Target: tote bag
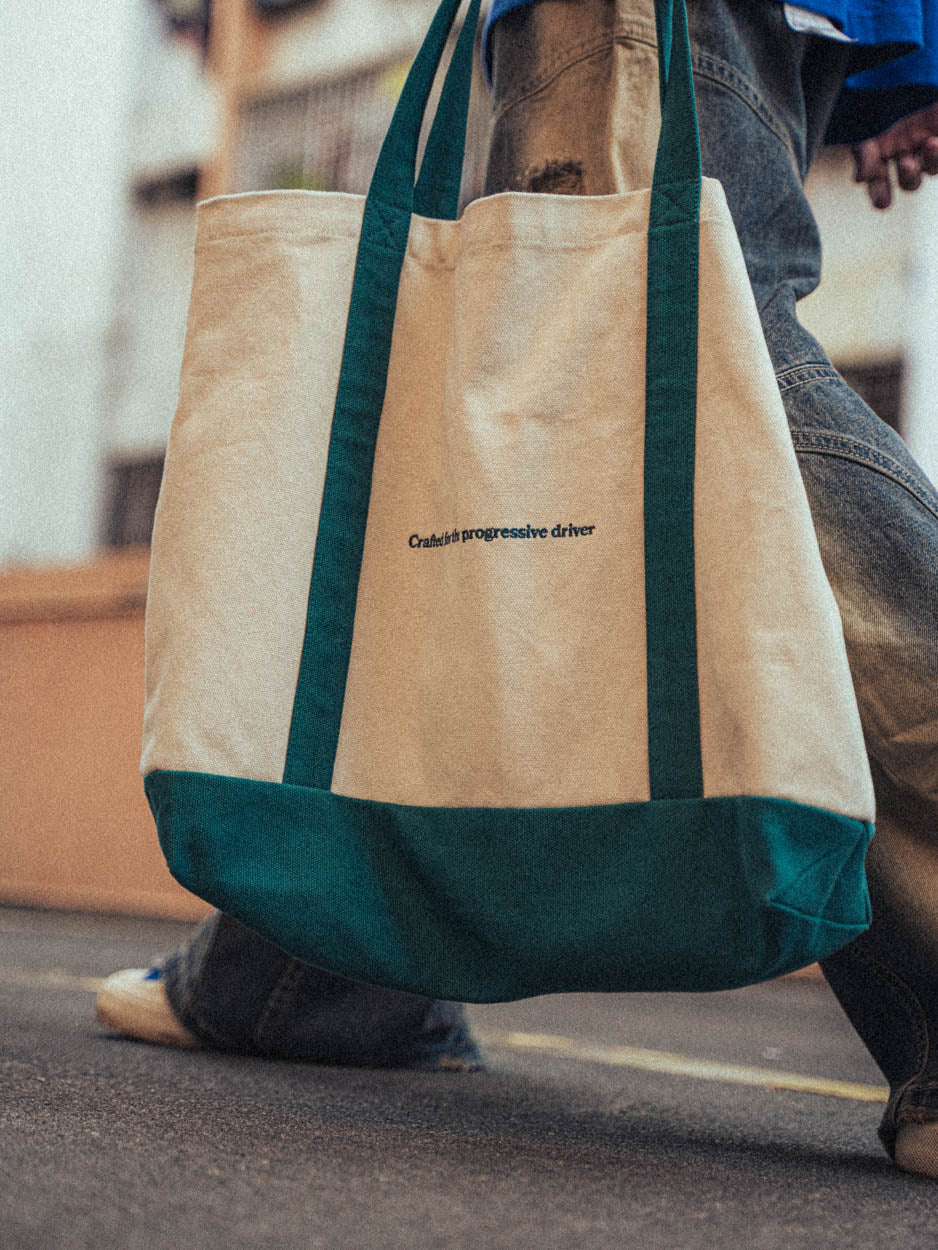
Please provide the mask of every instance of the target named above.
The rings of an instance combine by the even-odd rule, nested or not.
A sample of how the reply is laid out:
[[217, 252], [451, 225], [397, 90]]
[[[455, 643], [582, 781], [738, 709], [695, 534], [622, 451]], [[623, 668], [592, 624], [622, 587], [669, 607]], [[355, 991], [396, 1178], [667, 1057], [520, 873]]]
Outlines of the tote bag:
[[443, 0], [398, 105], [367, 196], [297, 191], [227, 196], [202, 203], [180, 393], [155, 526], [147, 625], [144, 782], [169, 868], [182, 884], [303, 960], [351, 978], [453, 1000], [496, 1001], [561, 990], [717, 990], [776, 976], [835, 951], [870, 923], [863, 860], [872, 829], [873, 795], [837, 608], [825, 577], [775, 380], [722, 187], [701, 175], [684, 1], [657, 0], [663, 121], [652, 188], [596, 198], [506, 193], [474, 201], [456, 218], [478, 0], [469, 5], [415, 185], [420, 126], [459, 0]]

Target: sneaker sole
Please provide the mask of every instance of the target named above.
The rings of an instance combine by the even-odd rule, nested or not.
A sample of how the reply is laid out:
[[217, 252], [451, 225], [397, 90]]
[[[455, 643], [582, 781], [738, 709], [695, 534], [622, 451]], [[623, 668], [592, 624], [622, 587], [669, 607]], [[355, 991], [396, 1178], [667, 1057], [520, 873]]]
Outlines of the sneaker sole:
[[106, 979], [96, 997], [96, 1018], [102, 1024], [125, 1036], [147, 1042], [190, 1049], [198, 1048], [201, 1043], [177, 1019], [173, 1013], [163, 987], [157, 982], [143, 980], [146, 970], [133, 969], [114, 974]]

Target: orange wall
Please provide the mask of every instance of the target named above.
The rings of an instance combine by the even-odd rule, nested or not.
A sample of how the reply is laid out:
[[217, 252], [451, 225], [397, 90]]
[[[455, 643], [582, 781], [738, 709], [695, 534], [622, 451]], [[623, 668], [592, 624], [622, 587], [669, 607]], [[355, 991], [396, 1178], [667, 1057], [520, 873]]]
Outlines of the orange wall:
[[[147, 551], [105, 557], [78, 569], [0, 573], [0, 902], [199, 920], [208, 906], [175, 883], [164, 866], [138, 769], [144, 686], [143, 625], [148, 563]], [[821, 976], [816, 964], [798, 975]]]
[[13, 571], [0, 574], [0, 901], [63, 908], [89, 909], [190, 919], [204, 915], [208, 907], [173, 881], [163, 863], [138, 770], [144, 682], [143, 626], [148, 558], [145, 550], [102, 558], [82, 568]]

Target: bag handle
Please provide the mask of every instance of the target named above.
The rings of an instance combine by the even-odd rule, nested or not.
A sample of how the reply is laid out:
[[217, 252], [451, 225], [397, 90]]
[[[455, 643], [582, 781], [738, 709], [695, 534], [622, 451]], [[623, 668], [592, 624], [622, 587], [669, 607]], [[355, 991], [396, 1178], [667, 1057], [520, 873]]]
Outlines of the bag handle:
[[467, 14], [446, 75], [424, 154], [414, 194], [414, 212], [423, 217], [455, 220], [458, 215], [478, 21], [478, 5]]
[[[408, 74], [375, 166], [368, 194], [394, 211], [410, 215], [415, 211], [417, 159], [420, 136], [433, 85], [462, 0], [443, 0]], [[446, 77], [422, 163], [421, 202], [424, 207], [437, 206], [451, 196], [453, 183], [461, 180], [472, 73], [475, 32], [478, 24], [482, 0], [471, 0], [457, 45]]]
[[685, 0], [655, 0], [662, 107], [662, 125], [654, 171], [649, 218], [646, 335], [646, 375], [644, 465], [644, 548], [649, 782], [651, 799], [698, 799], [704, 796], [701, 746], [695, 575], [694, 516], [697, 395], [699, 236], [701, 161]]

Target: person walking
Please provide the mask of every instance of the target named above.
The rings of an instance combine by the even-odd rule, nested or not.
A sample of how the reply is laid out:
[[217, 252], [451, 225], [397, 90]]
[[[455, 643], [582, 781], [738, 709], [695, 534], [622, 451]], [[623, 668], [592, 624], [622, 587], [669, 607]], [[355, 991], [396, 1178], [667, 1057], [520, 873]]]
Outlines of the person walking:
[[[803, 182], [824, 140], [855, 145], [856, 173], [877, 208], [889, 207], [895, 178], [902, 190], [912, 191], [938, 169], [938, 11], [935, 0], [898, 0], [873, 6], [854, 0], [787, 5], [774, 0], [687, 0], [704, 173], [722, 182], [737, 230], [803, 476], [826, 570], [837, 598], [877, 794], [877, 830], [867, 863], [874, 918], [870, 931], [822, 964], [834, 993], [889, 1082], [890, 1097], [880, 1129], [881, 1143], [902, 1169], [938, 1177], [938, 494], [902, 442], [846, 384], [796, 316], [796, 303], [820, 281], [820, 243]], [[99, 1019], [120, 1031], [146, 1040], [319, 1061], [473, 1070], [483, 1065], [461, 1007], [351, 983], [300, 963], [228, 917], [214, 912], [183, 947], [157, 969], [121, 971], [105, 981], [98, 998]], [[484, 190], [601, 195], [649, 186], [659, 119], [653, 0], [494, 0], [483, 39], [495, 115]]]

